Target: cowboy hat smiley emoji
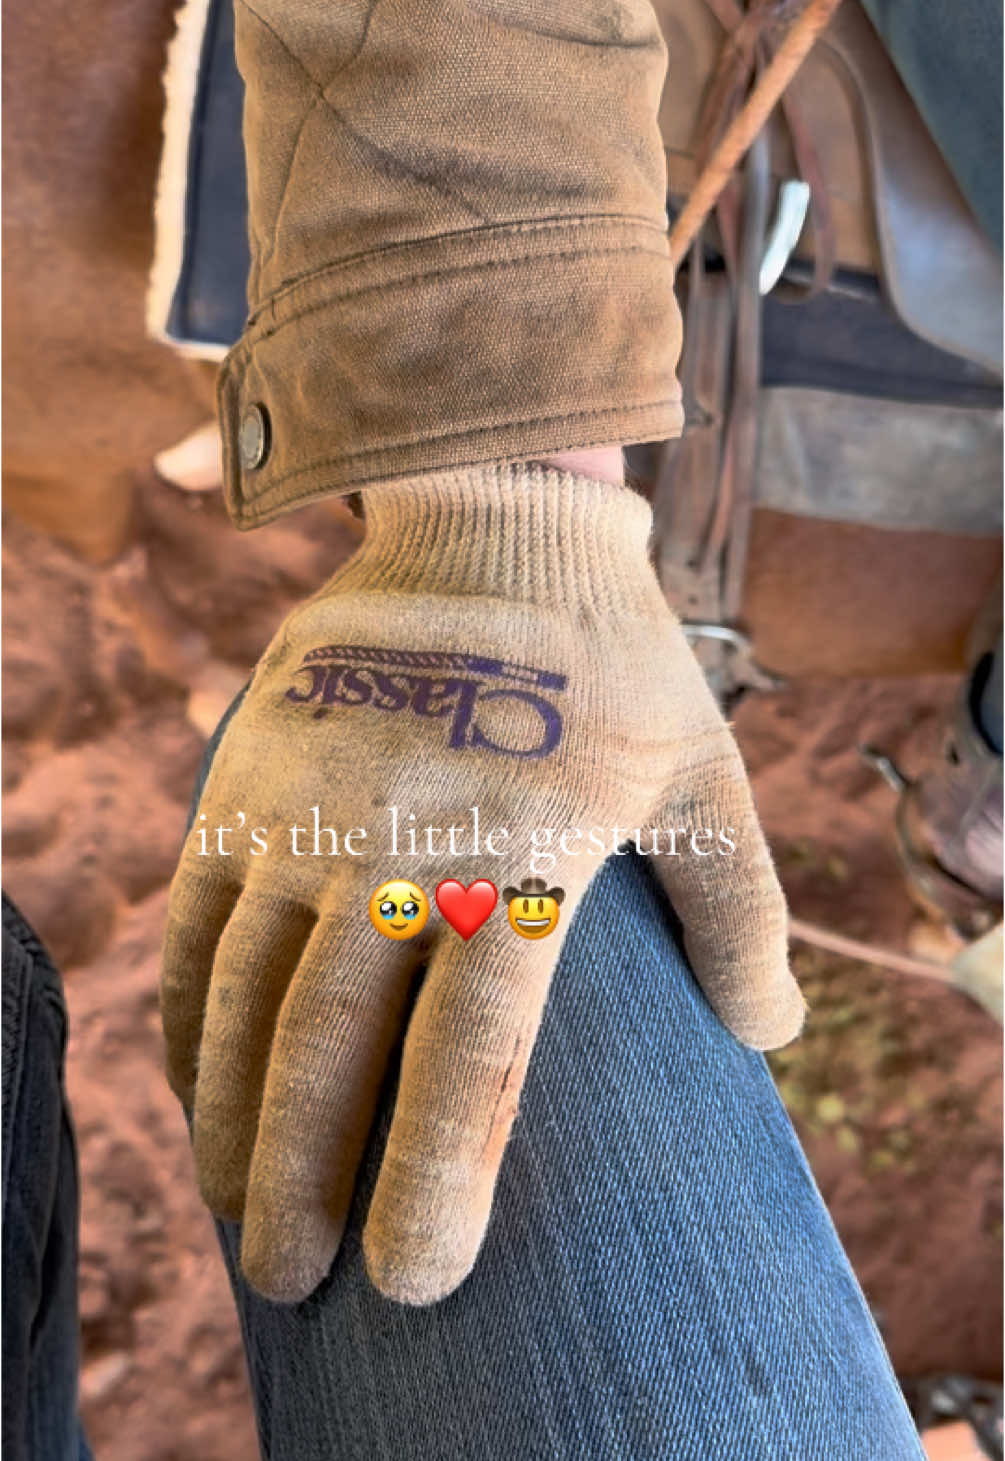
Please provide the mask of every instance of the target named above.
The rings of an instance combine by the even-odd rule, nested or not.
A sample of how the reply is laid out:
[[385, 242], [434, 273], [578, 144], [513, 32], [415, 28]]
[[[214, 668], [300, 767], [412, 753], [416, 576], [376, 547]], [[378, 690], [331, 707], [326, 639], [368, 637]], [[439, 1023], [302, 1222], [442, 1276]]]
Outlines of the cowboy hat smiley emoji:
[[551, 933], [559, 922], [559, 908], [565, 897], [565, 891], [559, 887], [549, 888], [543, 879], [531, 877], [523, 880], [519, 889], [510, 886], [503, 890], [503, 899], [507, 905], [507, 914], [510, 925], [521, 937], [528, 939], [540, 939]]

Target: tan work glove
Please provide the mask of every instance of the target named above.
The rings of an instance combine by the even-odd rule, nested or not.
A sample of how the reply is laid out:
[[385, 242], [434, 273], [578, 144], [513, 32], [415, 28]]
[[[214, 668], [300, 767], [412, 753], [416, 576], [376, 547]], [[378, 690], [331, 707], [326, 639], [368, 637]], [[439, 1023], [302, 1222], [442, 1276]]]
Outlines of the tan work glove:
[[[254, 1288], [279, 1301], [301, 1300], [325, 1277], [340, 1242], [358, 1168], [418, 965], [428, 965], [406, 1032], [395, 1113], [362, 1240], [368, 1274], [387, 1297], [423, 1305], [449, 1294], [471, 1271], [489, 1219], [494, 1186], [564, 934], [600, 861], [588, 834], [601, 828], [608, 845], [662, 830], [654, 865], [685, 929], [686, 951], [711, 1005], [739, 1040], [762, 1049], [784, 1044], [800, 1031], [805, 1005], [787, 966], [785, 903], [757, 820], [740, 755], [647, 560], [650, 507], [627, 488], [539, 465], [506, 464], [447, 471], [367, 489], [367, 538], [356, 556], [279, 628], [220, 744], [171, 891], [161, 993], [171, 1086], [194, 1114], [194, 1149], [201, 1192], [216, 1215], [243, 1220], [242, 1268]], [[467, 941], [437, 911], [433, 893], [444, 879], [489, 879], [512, 894], [528, 875], [531, 829], [554, 829], [547, 882], [564, 890], [556, 932], [529, 939], [512, 927], [503, 902]], [[405, 827], [471, 827], [474, 806], [483, 832], [506, 827], [502, 856], [389, 856], [388, 808], [400, 809], [399, 855], [407, 851]], [[310, 809], [319, 806], [321, 825], [368, 832], [315, 857]], [[370, 921], [371, 895], [388, 879], [408, 879], [427, 899], [384, 898]], [[200, 828], [231, 827], [224, 857], [211, 830], [201, 856]], [[257, 856], [249, 829], [266, 829], [267, 853]], [[306, 826], [293, 856], [289, 828]]]

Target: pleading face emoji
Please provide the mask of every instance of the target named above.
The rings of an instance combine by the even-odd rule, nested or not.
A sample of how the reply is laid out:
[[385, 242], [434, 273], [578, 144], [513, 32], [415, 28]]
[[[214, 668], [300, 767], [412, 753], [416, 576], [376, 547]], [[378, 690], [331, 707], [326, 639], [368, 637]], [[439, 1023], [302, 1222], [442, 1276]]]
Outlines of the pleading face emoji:
[[430, 908], [427, 896], [419, 886], [407, 880], [392, 880], [381, 885], [372, 895], [369, 906], [369, 915], [374, 928], [388, 938], [400, 941], [410, 939], [420, 932], [428, 920]]
[[528, 939], [540, 939], [551, 933], [558, 924], [560, 906], [566, 895], [561, 887], [548, 888], [542, 878], [526, 878], [521, 884], [519, 889], [508, 887], [503, 890], [503, 899], [507, 905], [507, 916], [511, 927], [522, 937]]

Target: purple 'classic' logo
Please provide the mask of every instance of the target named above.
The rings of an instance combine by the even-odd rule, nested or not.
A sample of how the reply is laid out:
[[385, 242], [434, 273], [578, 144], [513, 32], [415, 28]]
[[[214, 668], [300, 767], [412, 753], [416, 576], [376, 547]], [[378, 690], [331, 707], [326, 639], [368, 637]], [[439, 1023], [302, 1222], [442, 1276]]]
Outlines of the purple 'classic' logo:
[[[314, 706], [313, 717], [322, 718], [336, 708], [365, 707], [394, 714], [407, 710], [419, 717], [449, 721], [448, 745], [453, 749], [478, 748], [509, 756], [543, 758], [560, 744], [563, 726], [560, 711], [541, 691], [564, 692], [567, 682], [566, 676], [507, 661], [466, 654], [335, 645], [316, 648], [306, 655], [285, 698], [295, 704]], [[478, 725], [478, 709], [494, 703], [493, 708], [520, 705], [526, 709], [517, 719], [524, 734], [521, 744], [500, 744]]]

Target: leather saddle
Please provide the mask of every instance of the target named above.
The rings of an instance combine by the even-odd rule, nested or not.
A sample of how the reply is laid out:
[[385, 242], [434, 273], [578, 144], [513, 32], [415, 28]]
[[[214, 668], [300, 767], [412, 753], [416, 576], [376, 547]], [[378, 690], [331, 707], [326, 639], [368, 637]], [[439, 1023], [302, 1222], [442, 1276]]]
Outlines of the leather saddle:
[[[743, 589], [752, 510], [757, 506], [838, 522], [993, 536], [1001, 533], [1001, 258], [975, 219], [859, 0], [844, 0], [733, 180], [736, 231], [730, 238], [726, 210], [710, 218], [677, 277], [685, 324], [681, 369], [687, 425], [680, 441], [627, 450], [628, 463], [652, 492], [661, 580], [719, 697], [727, 704], [747, 687], [773, 684], [754, 662], [742, 628]], [[667, 158], [670, 217], [682, 206], [708, 153], [708, 107], [737, 33], [726, 30], [723, 16], [746, 17], [737, 0], [653, 0], [671, 59], [659, 117]], [[785, 196], [803, 171], [819, 205], [794, 223]], [[766, 285], [765, 265], [782, 249]]]
[[[914, 334], [942, 349], [1000, 374], [1002, 366], [1002, 266], [999, 254], [983, 234], [872, 25], [857, 0], [845, 0], [788, 88], [788, 98], [798, 111], [818, 156], [834, 222], [836, 266], [880, 278], [894, 311]], [[666, 152], [671, 204], [683, 202], [695, 179], [696, 132], [704, 95], [723, 45], [724, 32], [706, 0], [653, 0], [669, 50], [671, 80], [664, 89], [659, 119]], [[777, 110], [768, 127], [772, 173], [778, 184], [799, 174], [784, 118]], [[812, 260], [813, 241], [807, 228], [793, 250], [794, 261]]]

